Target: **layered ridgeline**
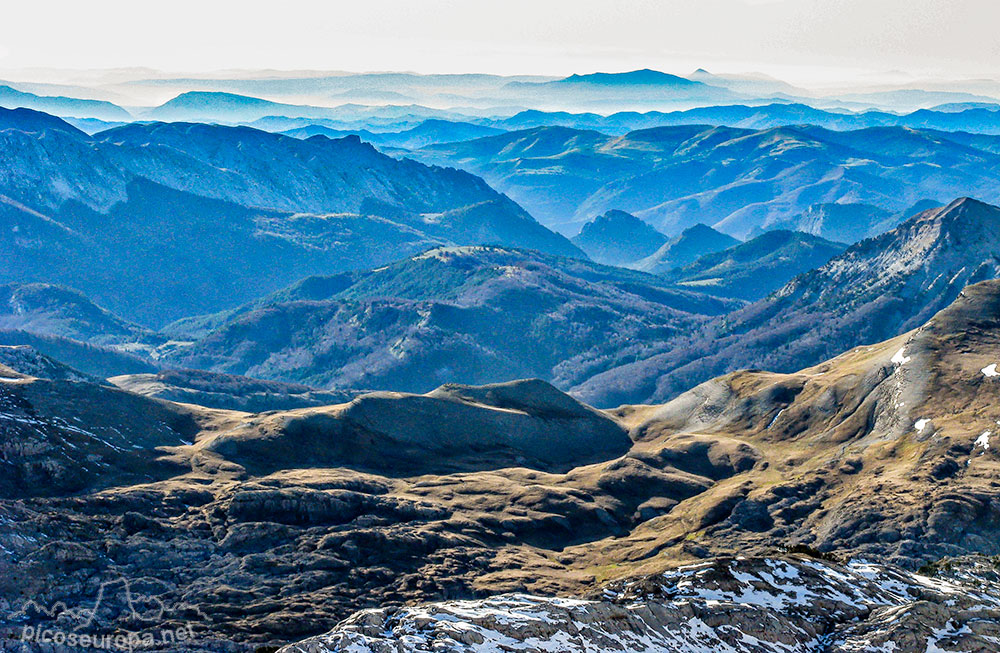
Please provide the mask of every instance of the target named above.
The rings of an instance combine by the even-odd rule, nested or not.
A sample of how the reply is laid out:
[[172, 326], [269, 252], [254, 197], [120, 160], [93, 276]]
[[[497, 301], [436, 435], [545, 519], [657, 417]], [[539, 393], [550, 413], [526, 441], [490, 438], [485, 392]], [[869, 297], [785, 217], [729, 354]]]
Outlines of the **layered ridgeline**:
[[818, 268], [846, 249], [846, 245], [798, 231], [775, 230], [721, 251], [709, 253], [686, 265], [667, 270], [661, 273], [681, 286], [710, 294], [753, 301], [761, 299], [802, 273]]
[[1000, 277], [1000, 209], [968, 198], [954, 201], [947, 206], [923, 212], [884, 235], [854, 245], [818, 269], [802, 274], [772, 295], [737, 312], [719, 319], [701, 332], [657, 344], [645, 343], [644, 352], [659, 348], [659, 353], [596, 376], [574, 390], [596, 405], [666, 399], [718, 374], [742, 368], [758, 368], [788, 371], [818, 362], [857, 345], [876, 342], [916, 327], [954, 299], [966, 284]]
[[128, 111], [110, 102], [61, 96], [41, 95], [13, 88], [7, 85], [0, 85], [0, 106], [11, 108], [21, 108], [44, 112], [56, 115], [86, 119], [94, 119], [104, 121], [128, 121], [133, 118]]
[[[928, 198], [942, 204], [964, 194], [995, 203], [1000, 199], [995, 181], [999, 170], [998, 137], [886, 127], [841, 132], [808, 125], [759, 130], [687, 125], [638, 130], [619, 136], [565, 127], [545, 126], [463, 142], [429, 146], [414, 154], [424, 161], [457, 166], [484, 177], [495, 188], [508, 194], [544, 223], [570, 235], [577, 232], [585, 221], [612, 208], [632, 213], [670, 237], [700, 222], [741, 239], [787, 223], [814, 206], [833, 203], [854, 205], [863, 225], [848, 231], [862, 237], [872, 235], [876, 223], [883, 232], [912, 214], [911, 207]], [[816, 234], [839, 241], [847, 230]]]
[[812, 125], [840, 131], [880, 127], [897, 127], [992, 135], [998, 134], [997, 115], [1000, 105], [992, 100], [980, 103], [949, 103], [930, 109], [922, 109], [903, 115], [870, 110], [853, 113], [840, 110], [829, 111], [798, 103], [763, 104], [753, 106], [742, 104], [706, 106], [676, 112], [647, 112], [621, 111], [609, 114], [525, 110], [511, 117], [490, 123], [513, 131], [546, 126], [555, 126], [594, 130], [609, 134], [620, 135], [633, 131], [658, 127], [689, 125], [707, 125], [754, 129], [768, 129], [785, 126]]
[[177, 341], [192, 341], [189, 346], [175, 346], [163, 354], [167, 364], [297, 382], [325, 388], [372, 388], [426, 391], [441, 383], [454, 381], [480, 383], [538, 376], [565, 385], [588, 377], [616, 361], [615, 352], [636, 343], [653, 342], [687, 333], [707, 319], [739, 307], [742, 303], [677, 289], [660, 277], [578, 260], [498, 247], [440, 248], [369, 272], [311, 278], [232, 312], [180, 321], [166, 330]]
[[468, 122], [438, 118], [424, 120], [412, 127], [395, 131], [348, 130], [342, 126], [338, 128], [329, 127], [322, 124], [307, 124], [282, 131], [283, 134], [305, 139], [318, 135], [339, 138], [355, 133], [366, 142], [372, 143], [381, 150], [396, 149], [411, 150], [438, 143], [462, 141], [503, 133], [503, 129]]
[[135, 124], [89, 136], [54, 117], [26, 110], [1, 110], [0, 115], [0, 165], [9, 172], [0, 182], [0, 255], [7, 264], [0, 268], [0, 282], [51, 282], [73, 287], [108, 309], [144, 325], [158, 326], [182, 316], [231, 308], [309, 275], [374, 266], [439, 245], [493, 243], [573, 256], [583, 254], [569, 242], [538, 224], [516, 204], [470, 174], [386, 157], [354, 137], [335, 140], [320, 137], [304, 140], [243, 128], [176, 123]]
[[[948, 307], [915, 331], [852, 351], [798, 373], [740, 372], [713, 379], [668, 403], [596, 411], [538, 380], [477, 387], [448, 385], [425, 395], [375, 392], [336, 406], [252, 414], [158, 401], [65, 375], [57, 365], [51, 380], [0, 366], [0, 598], [3, 635], [68, 623], [75, 614], [48, 611], [49, 605], [92, 605], [102, 588], [102, 608], [88, 625], [94, 633], [144, 627], [127, 608], [131, 595], [157, 599], [157, 630], [195, 621], [197, 649], [249, 650], [290, 643], [336, 629], [297, 650], [420, 650], [436, 643], [470, 651], [483, 636], [532, 650], [692, 647], [755, 653], [770, 649], [854, 651], [988, 650], [997, 634], [997, 572], [993, 561], [965, 556], [1000, 554], [996, 500], [1000, 327], [1000, 281], [971, 285]], [[10, 355], [2, 360], [47, 373], [31, 356]]]

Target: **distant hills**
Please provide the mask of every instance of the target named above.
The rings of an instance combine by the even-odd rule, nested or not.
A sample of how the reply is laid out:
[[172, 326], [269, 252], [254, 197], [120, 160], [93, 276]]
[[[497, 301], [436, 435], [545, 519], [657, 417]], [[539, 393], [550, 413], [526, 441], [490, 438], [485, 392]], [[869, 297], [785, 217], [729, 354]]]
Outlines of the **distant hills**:
[[[888, 126], [843, 132], [809, 125], [758, 130], [687, 125], [639, 130], [620, 136], [564, 127], [539, 127], [465, 142], [427, 146], [416, 155], [426, 162], [457, 166], [484, 177], [495, 188], [510, 195], [545, 224], [571, 236], [591, 217], [613, 208], [630, 212], [670, 237], [699, 222], [741, 239], [780, 226], [820, 204], [877, 206], [902, 220], [910, 208], [925, 199], [943, 203], [960, 193], [1000, 202], [1000, 192], [995, 182], [1000, 166], [996, 138]], [[870, 234], [876, 226], [869, 224], [857, 230]], [[892, 228], [889, 220], [878, 228]]]
[[472, 382], [537, 377], [565, 384], [605, 367], [607, 355], [622, 347], [684, 334], [710, 316], [728, 312], [742, 303], [671, 288], [667, 281], [651, 275], [528, 251], [491, 247], [440, 248], [372, 271], [334, 277], [314, 277], [231, 313], [184, 321], [168, 329], [178, 340], [195, 340], [193, 345], [168, 352], [168, 364], [301, 383], [324, 388], [382, 388], [423, 392], [439, 384], [464, 379]]
[[764, 104], [719, 104], [669, 112], [655, 111], [619, 111], [608, 114], [526, 110], [492, 123], [496, 126], [514, 130], [545, 126], [560, 126], [578, 129], [591, 129], [614, 135], [620, 135], [636, 130], [679, 125], [707, 125], [759, 129], [809, 124], [835, 130], [849, 130], [893, 126], [1000, 135], [1000, 122], [996, 114], [1000, 104], [999, 99], [997, 104], [975, 103], [948, 105], [901, 114], [875, 110], [855, 111], [824, 109], [798, 102], [775, 102]]
[[372, 267], [439, 245], [500, 244], [571, 256], [584, 255], [566, 239], [547, 230], [512, 201], [469, 173], [390, 158], [354, 137], [334, 140], [323, 137], [301, 140], [251, 129], [182, 123], [135, 124], [89, 136], [58, 119], [26, 110], [0, 111], [0, 165], [12, 173], [0, 180], [0, 257], [11, 263], [0, 269], [1, 283], [47, 282], [73, 287], [103, 306], [138, 323], [155, 327], [184, 316], [231, 308], [313, 274]]
[[141, 113], [141, 118], [147, 120], [173, 122], [208, 122], [241, 123], [249, 122], [270, 116], [318, 118], [331, 117], [332, 113], [329, 109], [273, 102], [255, 97], [222, 92], [190, 91], [181, 94], [165, 103]]
[[[64, 85], [23, 81], [0, 82], [0, 106], [33, 108], [65, 117], [114, 123], [132, 120], [198, 121], [235, 124], [274, 119], [319, 121], [328, 129], [402, 131], [429, 119], [469, 122], [506, 129], [559, 125], [595, 129], [619, 135], [637, 129], [680, 124], [714, 124], [758, 129], [808, 123], [835, 129], [852, 129], [890, 125], [998, 134], [996, 118], [989, 115], [1000, 103], [1000, 87], [995, 80], [969, 80], [953, 84], [930, 80], [895, 86], [860, 87], [831, 94], [819, 89], [800, 88], [762, 73], [714, 73], [700, 68], [685, 76], [647, 68], [620, 72], [583, 72], [563, 77], [525, 75], [374, 73], [252, 71], [196, 77], [175, 76], [152, 70], [91, 71]], [[299, 123], [276, 131], [304, 128]]]
[[676, 87], [700, 87], [704, 85], [700, 82], [671, 74], [649, 69], [642, 69], [628, 72], [614, 73], [606, 73], [574, 74], [563, 79], [552, 82], [541, 82], [547, 85], [583, 85], [606, 86], [631, 86]]
[[966, 198], [920, 213], [884, 235], [857, 243], [818, 269], [800, 275], [768, 297], [711, 324], [699, 334], [653, 345], [645, 343], [644, 351], [658, 348], [659, 352], [599, 375], [576, 387], [578, 394], [599, 405], [665, 399], [718, 374], [744, 368], [794, 370], [853, 347], [885, 339], [915, 328], [953, 301], [967, 284], [1000, 277], [1000, 208]]
[[626, 107], [632, 110], [645, 111], [675, 108], [686, 108], [699, 103], [721, 103], [743, 97], [725, 88], [654, 70], [643, 69], [628, 72], [577, 74], [558, 80], [548, 81], [514, 81], [504, 86], [501, 95], [511, 101], [526, 102], [537, 108], [572, 108], [590, 110], [600, 110], [612, 107], [616, 109]]
[[128, 111], [110, 102], [59, 96], [42, 96], [27, 92], [20, 91], [6, 85], [0, 85], [0, 107], [13, 109], [18, 108], [24, 108], [62, 116], [81, 118], [92, 118], [109, 121], [131, 120], [132, 116]]
[[288, 130], [281, 133], [298, 138], [308, 138], [319, 135], [335, 138], [339, 138], [356, 133], [363, 141], [371, 143], [382, 149], [388, 148], [406, 150], [416, 149], [434, 144], [467, 140], [504, 133], [503, 129], [466, 122], [461, 122], [439, 119], [428, 119], [413, 127], [399, 131], [381, 132], [374, 132], [366, 130], [356, 131], [341, 129], [334, 129], [320, 125], [311, 125]]

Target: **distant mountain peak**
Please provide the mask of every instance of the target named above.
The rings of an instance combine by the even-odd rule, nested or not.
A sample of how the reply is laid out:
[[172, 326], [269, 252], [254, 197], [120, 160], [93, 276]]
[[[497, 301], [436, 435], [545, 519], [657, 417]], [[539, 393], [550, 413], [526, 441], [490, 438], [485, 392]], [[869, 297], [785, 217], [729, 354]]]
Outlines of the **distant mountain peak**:
[[915, 228], [927, 224], [939, 224], [940, 232], [939, 239], [945, 234], [951, 234], [965, 240], [976, 237], [976, 233], [982, 233], [984, 237], [989, 238], [991, 234], [1000, 234], [1000, 208], [969, 197], [961, 197], [944, 206], [927, 210], [914, 216], [902, 224], [900, 228], [910, 227]]
[[260, 98], [221, 91], [187, 91], [177, 95], [165, 104], [181, 104], [194, 101], [198, 102], [213, 101], [226, 101], [246, 104], [271, 103], [271, 102]]
[[685, 86], [700, 85], [700, 83], [683, 77], [646, 68], [627, 72], [615, 73], [607, 73], [575, 74], [559, 81], [563, 83], [581, 83], [605, 85], [648, 85]]
[[987, 212], [993, 214], [1000, 212], [1000, 208], [970, 197], [961, 197], [951, 202], [940, 210], [941, 215], [963, 216], [972, 213], [977, 213]]
[[683, 230], [679, 238], [689, 237], [715, 236], [719, 234], [720, 232], [703, 223], [698, 223]]
[[640, 223], [645, 224], [638, 218], [632, 214], [619, 209], [611, 209], [598, 216], [584, 226], [602, 223], [625, 222], [636, 224]]
[[584, 225], [580, 233], [571, 240], [596, 262], [614, 265], [627, 265], [650, 255], [666, 242], [668, 238], [650, 225], [632, 214], [618, 209], [611, 209]]
[[724, 250], [730, 247], [740, 244], [739, 240], [716, 230], [702, 223], [699, 223], [686, 229], [679, 235], [662, 245], [656, 252], [636, 264], [637, 269], [659, 274], [688, 265], [704, 255]]

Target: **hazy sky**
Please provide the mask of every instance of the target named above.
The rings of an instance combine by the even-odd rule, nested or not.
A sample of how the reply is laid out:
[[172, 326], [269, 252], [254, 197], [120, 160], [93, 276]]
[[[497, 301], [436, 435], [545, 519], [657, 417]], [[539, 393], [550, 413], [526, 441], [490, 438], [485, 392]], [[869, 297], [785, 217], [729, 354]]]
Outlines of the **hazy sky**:
[[794, 81], [856, 75], [869, 71], [901, 70], [923, 76], [996, 76], [1000, 69], [1000, 0], [503, 0], [354, 0], [350, 2], [313, 0], [242, 1], [182, 0], [155, 2], [109, 0], [6, 2], [0, 30], [0, 70], [33, 67], [73, 68], [146, 66], [175, 71], [205, 71], [226, 68], [389, 70], [558, 74], [598, 70], [616, 71], [648, 66], [682, 74], [700, 66], [716, 71], [762, 70]]

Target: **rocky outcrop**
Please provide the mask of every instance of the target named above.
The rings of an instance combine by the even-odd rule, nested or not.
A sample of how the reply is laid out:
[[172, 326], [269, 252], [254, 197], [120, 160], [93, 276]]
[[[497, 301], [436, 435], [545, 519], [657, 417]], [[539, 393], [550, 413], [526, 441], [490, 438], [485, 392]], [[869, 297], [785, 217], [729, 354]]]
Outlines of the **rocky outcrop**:
[[109, 382], [121, 388], [140, 395], [182, 403], [196, 404], [205, 407], [256, 413], [274, 410], [285, 410], [345, 403], [360, 393], [348, 391], [324, 391], [299, 384], [276, 382], [201, 370], [171, 369], [156, 373], [119, 375], [110, 378]]
[[559, 653], [571, 650], [614, 653], [653, 651], [760, 653], [778, 650], [794, 653], [865, 651], [891, 653], [923, 653], [934, 650], [975, 653], [992, 649], [1000, 639], [1000, 579], [995, 562], [985, 559], [956, 560], [932, 578], [861, 562], [844, 565], [802, 558], [727, 558], [684, 567], [660, 575], [614, 583], [604, 588], [600, 600], [548, 598], [512, 593], [477, 601], [443, 602], [396, 609], [371, 609], [355, 614], [328, 633], [281, 649], [281, 653], [400, 653], [433, 650], [468, 652], [517, 650], [526, 653]]
[[58, 380], [38, 379], [0, 365], [0, 476], [0, 499], [20, 499], [37, 496], [55, 496], [78, 492], [92, 492], [100, 488], [121, 484], [138, 483], [167, 478], [182, 469], [162, 459], [163, 453], [159, 448], [185, 444], [200, 429], [190, 412], [178, 406], [144, 398], [80, 378], [62, 368], [55, 369]]

